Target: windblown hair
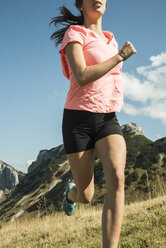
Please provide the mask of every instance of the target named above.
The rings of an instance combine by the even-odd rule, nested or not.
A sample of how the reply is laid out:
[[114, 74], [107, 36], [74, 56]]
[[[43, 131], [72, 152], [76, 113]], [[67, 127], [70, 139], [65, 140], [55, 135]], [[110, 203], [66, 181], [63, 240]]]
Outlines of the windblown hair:
[[53, 24], [56, 26], [60, 24], [61, 25], [65, 27], [60, 29], [59, 29], [52, 34], [50, 38], [51, 40], [55, 40], [55, 42], [56, 46], [57, 46], [62, 43], [63, 38], [66, 31], [70, 26], [71, 25], [83, 25], [84, 23], [84, 19], [82, 11], [79, 8], [81, 7], [82, 3], [83, 0], [76, 0], [75, 5], [78, 9], [80, 11], [80, 15], [78, 16], [73, 15], [65, 6], [63, 6], [59, 8], [61, 15], [53, 18], [50, 19], [52, 19], [49, 25]]

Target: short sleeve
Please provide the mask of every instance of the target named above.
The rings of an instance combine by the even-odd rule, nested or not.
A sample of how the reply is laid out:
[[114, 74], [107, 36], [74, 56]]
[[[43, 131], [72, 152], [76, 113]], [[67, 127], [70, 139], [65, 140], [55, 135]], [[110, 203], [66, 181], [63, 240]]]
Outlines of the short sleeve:
[[62, 69], [64, 76], [68, 78], [69, 80], [69, 73], [68, 64], [65, 55], [64, 49], [69, 42], [77, 42], [82, 46], [84, 46], [85, 40], [86, 31], [80, 26], [78, 25], [71, 25], [67, 30], [65, 33], [64, 37], [62, 41], [61, 47], [59, 51], [61, 58]]

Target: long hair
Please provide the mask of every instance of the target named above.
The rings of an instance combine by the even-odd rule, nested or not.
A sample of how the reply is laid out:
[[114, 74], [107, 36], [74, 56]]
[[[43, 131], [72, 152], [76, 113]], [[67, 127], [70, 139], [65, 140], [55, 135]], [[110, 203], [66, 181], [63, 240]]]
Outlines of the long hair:
[[62, 43], [63, 38], [66, 31], [70, 26], [71, 25], [83, 25], [84, 23], [84, 19], [82, 11], [79, 8], [81, 7], [83, 0], [76, 0], [75, 5], [78, 9], [80, 11], [80, 15], [78, 16], [73, 15], [70, 11], [70, 10], [63, 6], [59, 8], [61, 15], [53, 18], [50, 19], [52, 19], [49, 25], [53, 24], [56, 26], [60, 24], [61, 25], [65, 27], [60, 29], [59, 29], [52, 34], [50, 38], [51, 40], [55, 40], [55, 42], [56, 46], [57, 46]]

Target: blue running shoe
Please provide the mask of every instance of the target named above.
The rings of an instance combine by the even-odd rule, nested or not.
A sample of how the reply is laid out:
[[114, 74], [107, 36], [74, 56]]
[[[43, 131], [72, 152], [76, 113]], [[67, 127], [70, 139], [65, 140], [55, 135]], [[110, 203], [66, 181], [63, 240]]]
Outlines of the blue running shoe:
[[65, 196], [63, 200], [63, 210], [64, 210], [66, 215], [70, 216], [73, 215], [75, 210], [76, 204], [75, 202], [71, 203], [68, 201], [66, 196], [68, 191], [74, 186], [76, 185], [73, 183], [69, 183], [67, 187], [66, 188], [66, 192]]

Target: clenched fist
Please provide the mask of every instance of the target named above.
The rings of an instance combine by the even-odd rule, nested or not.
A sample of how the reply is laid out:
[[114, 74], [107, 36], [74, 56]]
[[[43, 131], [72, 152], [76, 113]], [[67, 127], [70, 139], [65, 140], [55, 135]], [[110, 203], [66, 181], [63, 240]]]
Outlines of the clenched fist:
[[136, 53], [136, 51], [134, 47], [131, 42], [127, 41], [123, 46], [119, 52], [119, 55], [123, 58], [123, 62], [124, 61], [134, 54]]

